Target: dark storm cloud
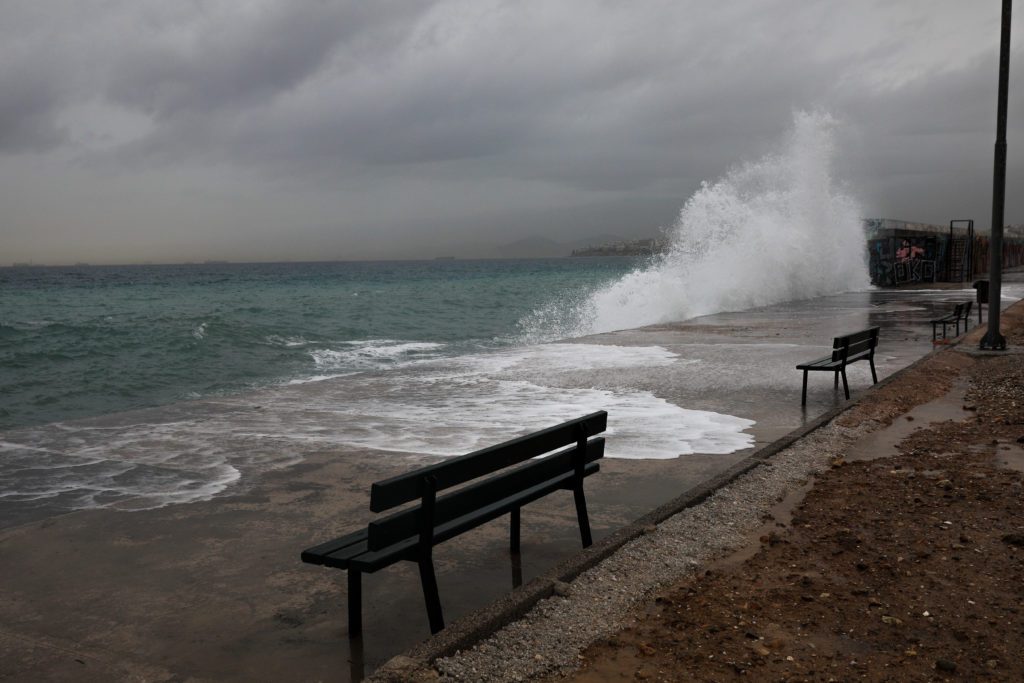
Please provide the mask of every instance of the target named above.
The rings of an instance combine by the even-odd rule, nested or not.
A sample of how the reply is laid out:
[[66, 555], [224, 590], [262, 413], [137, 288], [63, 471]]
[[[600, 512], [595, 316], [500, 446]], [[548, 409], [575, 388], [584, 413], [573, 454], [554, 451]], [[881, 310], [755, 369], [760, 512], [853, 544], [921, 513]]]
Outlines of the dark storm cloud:
[[239, 112], [267, 105], [297, 88], [324, 68], [332, 55], [340, 58], [330, 68], [346, 68], [346, 64], [372, 59], [389, 40], [403, 33], [431, 3], [402, 6], [393, 2], [351, 2], [339, 4], [280, 3], [236, 17], [228, 16], [182, 27], [192, 33], [182, 40], [168, 35], [164, 21], [145, 22], [125, 55], [112, 64], [107, 91], [112, 100], [127, 107], [138, 107], [160, 119], [173, 121], [175, 116], [197, 112], [209, 114], [220, 111]]
[[[161, 241], [172, 228], [182, 241], [264, 244], [268, 254], [310, 239], [302, 255], [321, 254], [327, 244], [404, 244], [412, 255], [437, 238], [492, 242], [534, 232], [583, 235], [590, 227], [649, 235], [704, 181], [772, 149], [797, 109], [828, 108], [848, 124], [840, 165], [870, 214], [940, 222], [953, 212], [987, 213], [993, 136], [998, 5], [950, 2], [860, 3], [783, 0], [504, 3], [476, 0], [424, 2], [142, 1], [24, 3], [0, 0], [0, 171], [11, 244], [46, 244], [45, 227], [88, 223], [90, 242], [122, 245], [142, 229]], [[1019, 201], [1011, 196], [1007, 217], [1021, 221]], [[1019, 112], [1022, 90], [1013, 81], [1011, 109]], [[1011, 116], [1011, 151], [1021, 118]], [[1011, 179], [1020, 166], [1011, 153]]]

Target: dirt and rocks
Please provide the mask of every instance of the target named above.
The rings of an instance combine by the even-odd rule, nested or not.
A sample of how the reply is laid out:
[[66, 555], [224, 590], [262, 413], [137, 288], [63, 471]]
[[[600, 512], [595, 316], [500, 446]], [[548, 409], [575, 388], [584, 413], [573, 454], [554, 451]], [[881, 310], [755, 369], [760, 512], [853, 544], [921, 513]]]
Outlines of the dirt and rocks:
[[[814, 477], [801, 502], [766, 514], [764, 532], [753, 550], [723, 559], [652, 595], [629, 617], [627, 627], [584, 650], [579, 670], [567, 677], [581, 683], [628, 680], [671, 681], [799, 681], [1024, 680], [1024, 443], [1024, 354], [972, 355], [983, 329], [976, 329], [958, 348], [935, 354], [871, 394], [836, 422], [846, 427], [875, 423], [900, 437], [857, 457], [838, 457]], [[1004, 314], [1003, 328], [1012, 350], [1024, 344], [1024, 313], [1019, 305]], [[910, 409], [931, 399], [940, 400], [930, 419], [918, 419]]]

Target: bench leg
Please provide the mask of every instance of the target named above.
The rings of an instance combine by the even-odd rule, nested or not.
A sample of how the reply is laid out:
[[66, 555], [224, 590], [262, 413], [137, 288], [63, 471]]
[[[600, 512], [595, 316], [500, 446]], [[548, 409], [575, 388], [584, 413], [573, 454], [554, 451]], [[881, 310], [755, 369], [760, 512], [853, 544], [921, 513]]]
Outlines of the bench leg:
[[355, 637], [361, 634], [361, 599], [362, 595], [361, 586], [361, 571], [350, 568], [347, 571], [348, 597], [348, 635], [350, 639]]
[[431, 556], [418, 561], [420, 576], [430, 625], [431, 633], [435, 634], [444, 629], [444, 622], [435, 573]]
[[834, 389], [837, 389], [839, 384], [839, 371], [834, 372]]
[[515, 554], [510, 557], [510, 562], [512, 573], [512, 589], [519, 588], [523, 583], [522, 559], [520, 554]]
[[801, 406], [806, 405], [807, 386], [808, 372], [807, 370], [803, 370], [803, 376], [802, 393]]
[[845, 366], [841, 372], [843, 383], [845, 397], [848, 401], [850, 398], [850, 394], [848, 384], [847, 376], [845, 370]]
[[875, 366], [873, 360], [873, 358], [869, 358], [869, 363], [871, 370], [873, 380], [873, 384], [877, 384], [878, 381]]
[[937, 335], [937, 327], [938, 323], [934, 322], [932, 322], [933, 328], [933, 342], [936, 341]]
[[510, 514], [510, 552], [513, 554], [520, 554], [520, 536], [521, 516], [520, 514], [521, 508], [514, 508]]
[[573, 488], [574, 497], [583, 547], [586, 548], [592, 545], [592, 538], [585, 498], [582, 483], [578, 482]]

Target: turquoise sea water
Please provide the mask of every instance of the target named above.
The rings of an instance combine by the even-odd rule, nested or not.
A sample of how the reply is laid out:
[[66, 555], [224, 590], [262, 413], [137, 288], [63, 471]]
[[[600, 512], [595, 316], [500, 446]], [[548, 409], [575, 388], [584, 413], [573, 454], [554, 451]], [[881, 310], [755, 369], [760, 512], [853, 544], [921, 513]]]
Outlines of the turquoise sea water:
[[454, 356], [544, 339], [546, 332], [527, 319], [534, 311], [579, 299], [630, 271], [638, 261], [624, 258], [528, 260], [226, 264], [0, 268], [0, 430], [173, 403], [194, 398], [233, 394], [268, 385], [391, 366], [416, 358]]

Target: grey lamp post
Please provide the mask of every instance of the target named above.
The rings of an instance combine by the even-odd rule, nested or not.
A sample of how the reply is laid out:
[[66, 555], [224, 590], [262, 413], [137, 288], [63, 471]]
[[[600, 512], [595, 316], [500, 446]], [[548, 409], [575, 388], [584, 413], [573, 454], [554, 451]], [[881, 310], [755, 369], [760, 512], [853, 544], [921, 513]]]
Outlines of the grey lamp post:
[[997, 350], [1006, 350], [1006, 339], [1000, 332], [1000, 319], [1003, 229], [1004, 216], [1006, 161], [1007, 149], [1006, 134], [1011, 13], [1012, 0], [1002, 0], [1002, 14], [999, 71], [997, 127], [997, 139], [995, 145], [993, 187], [992, 223], [990, 239], [990, 274], [989, 299], [990, 311], [987, 331], [980, 343], [980, 349]]

